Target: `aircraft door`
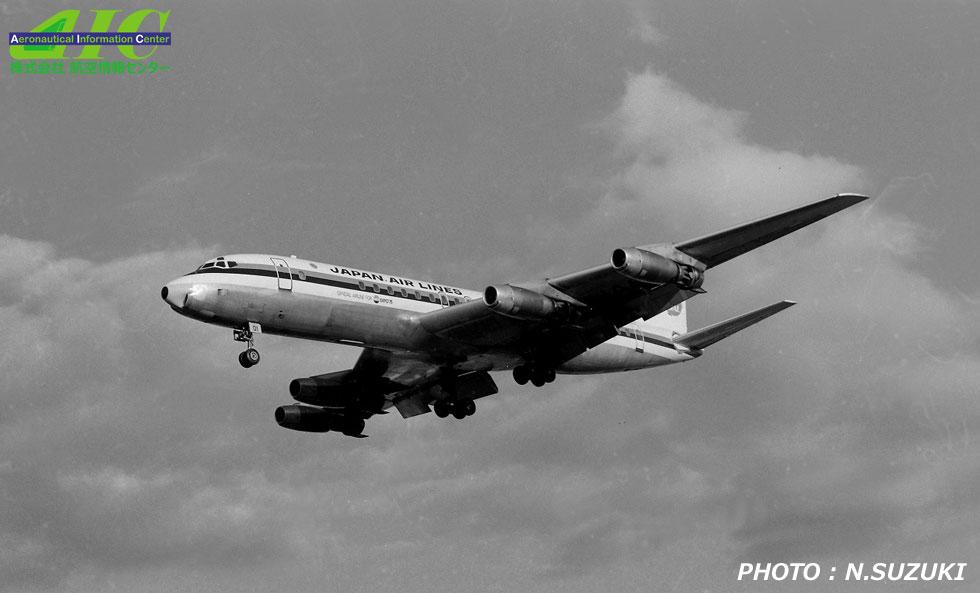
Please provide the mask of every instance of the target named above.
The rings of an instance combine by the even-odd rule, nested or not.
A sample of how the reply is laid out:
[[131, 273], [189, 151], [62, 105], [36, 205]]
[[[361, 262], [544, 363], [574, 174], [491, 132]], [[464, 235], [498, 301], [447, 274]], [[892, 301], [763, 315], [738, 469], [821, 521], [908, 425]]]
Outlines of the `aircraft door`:
[[292, 290], [292, 281], [291, 270], [287, 262], [281, 258], [270, 258], [275, 267], [278, 281], [278, 288], [281, 290]]

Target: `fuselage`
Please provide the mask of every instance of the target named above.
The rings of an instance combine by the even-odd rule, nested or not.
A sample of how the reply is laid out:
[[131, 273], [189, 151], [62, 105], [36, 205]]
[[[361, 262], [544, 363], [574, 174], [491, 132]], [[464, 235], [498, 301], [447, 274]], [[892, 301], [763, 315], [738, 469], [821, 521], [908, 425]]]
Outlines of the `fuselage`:
[[[441, 339], [425, 331], [418, 318], [430, 311], [483, 299], [482, 292], [436, 283], [290, 257], [260, 254], [233, 254], [210, 260], [195, 270], [168, 283], [161, 294], [176, 312], [204, 322], [239, 329], [258, 323], [264, 333], [368, 347], [452, 360], [456, 370], [506, 370], [525, 363], [519, 351], [471, 346]], [[690, 360], [697, 355], [675, 345], [670, 337], [655, 334], [634, 323], [620, 328], [618, 335], [557, 367], [559, 373], [598, 373], [632, 370]]]

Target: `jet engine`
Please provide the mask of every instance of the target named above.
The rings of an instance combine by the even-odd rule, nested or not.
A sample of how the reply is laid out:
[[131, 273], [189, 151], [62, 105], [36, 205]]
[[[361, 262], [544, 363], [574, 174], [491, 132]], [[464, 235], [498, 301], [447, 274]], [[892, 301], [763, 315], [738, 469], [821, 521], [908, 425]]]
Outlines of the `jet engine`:
[[275, 411], [275, 420], [281, 426], [288, 429], [306, 432], [322, 432], [335, 431], [350, 435], [360, 435], [364, 427], [364, 418], [332, 412], [319, 408], [293, 404], [278, 407]]
[[680, 264], [659, 254], [632, 247], [624, 249], [620, 248], [613, 251], [611, 259], [611, 264], [616, 271], [623, 275], [641, 282], [658, 284], [667, 283], [673, 283], [684, 289], [698, 289], [703, 282], [703, 275], [701, 271], [691, 266]]
[[[353, 382], [344, 383], [335, 378], [308, 377], [295, 379], [290, 382], [289, 387], [290, 395], [299, 402], [330, 408], [358, 408], [370, 411], [379, 411], [384, 402], [384, 397], [380, 390], [367, 389], [365, 385]], [[348, 371], [342, 371], [337, 375], [346, 374]]]
[[522, 319], [533, 320], [559, 316], [567, 314], [569, 310], [569, 304], [555, 300], [536, 292], [507, 284], [498, 286], [488, 286], [484, 291], [484, 303], [492, 310], [502, 315]]

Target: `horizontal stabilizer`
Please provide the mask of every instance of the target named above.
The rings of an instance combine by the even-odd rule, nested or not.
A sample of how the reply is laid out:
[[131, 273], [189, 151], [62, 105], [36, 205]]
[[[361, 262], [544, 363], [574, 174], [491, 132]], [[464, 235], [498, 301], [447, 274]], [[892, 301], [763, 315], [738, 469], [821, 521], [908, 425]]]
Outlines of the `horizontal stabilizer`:
[[711, 345], [718, 341], [727, 337], [787, 308], [797, 303], [791, 301], [782, 301], [744, 314], [674, 338], [673, 340], [675, 344], [691, 349], [699, 350]]
[[830, 198], [714, 234], [677, 244], [676, 249], [703, 263], [709, 268], [713, 267], [822, 219], [868, 198], [864, 196], [853, 194], [841, 194]]

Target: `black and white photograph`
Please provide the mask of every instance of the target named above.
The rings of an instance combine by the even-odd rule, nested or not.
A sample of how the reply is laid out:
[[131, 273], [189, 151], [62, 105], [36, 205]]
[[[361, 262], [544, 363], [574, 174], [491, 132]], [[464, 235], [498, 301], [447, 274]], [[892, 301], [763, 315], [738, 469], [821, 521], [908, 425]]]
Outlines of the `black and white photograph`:
[[975, 0], [694, 0], [329, 0], [324, 2], [4, 0], [0, 15], [9, 48], [0, 72], [0, 593], [361, 592], [967, 593], [980, 590], [980, 7]]

